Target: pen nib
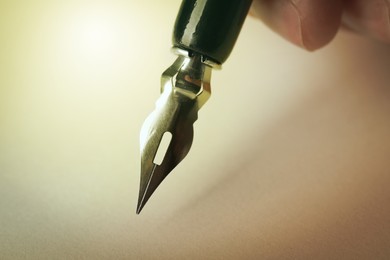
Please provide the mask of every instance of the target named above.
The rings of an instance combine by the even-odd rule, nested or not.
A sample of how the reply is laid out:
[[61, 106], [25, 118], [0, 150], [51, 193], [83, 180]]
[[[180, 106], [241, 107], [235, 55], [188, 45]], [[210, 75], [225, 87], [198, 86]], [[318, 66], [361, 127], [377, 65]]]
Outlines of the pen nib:
[[[193, 138], [193, 128], [192, 126], [194, 121], [182, 119], [183, 115], [187, 115], [192, 117], [196, 116], [196, 110], [194, 114], [186, 110], [184, 105], [180, 109], [170, 97], [165, 106], [159, 109], [158, 107], [148, 118], [145, 122], [142, 128], [141, 133], [141, 178], [137, 210], [138, 215], [155, 190], [165, 178], [178, 164], [187, 154], [191, 146]], [[171, 137], [163, 158], [162, 162], [156, 162], [156, 157], [162, 146], [162, 140], [166, 133], [170, 133]], [[162, 116], [163, 114], [167, 115], [170, 114], [170, 117]], [[165, 98], [163, 94], [161, 98]]]
[[[169, 173], [179, 164], [189, 151], [193, 140], [193, 124], [197, 118], [197, 112], [210, 96], [210, 88], [211, 66], [204, 63], [201, 56], [194, 56], [190, 57], [181, 51], [179, 56], [172, 66], [163, 73], [161, 83], [162, 94], [156, 103], [156, 108], [148, 117], [143, 124], [140, 137], [141, 159], [141, 177], [138, 203], [136, 211], [139, 214], [153, 193]], [[163, 142], [166, 136], [170, 137], [167, 144], [163, 146]], [[158, 161], [157, 156], [162, 151], [162, 160]]]

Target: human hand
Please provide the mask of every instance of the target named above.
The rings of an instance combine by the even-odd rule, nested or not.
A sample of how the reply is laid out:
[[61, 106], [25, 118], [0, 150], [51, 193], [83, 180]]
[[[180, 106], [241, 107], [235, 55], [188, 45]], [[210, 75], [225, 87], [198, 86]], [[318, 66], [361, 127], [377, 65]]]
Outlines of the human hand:
[[314, 50], [324, 46], [332, 40], [340, 28], [344, 28], [390, 43], [390, 0], [254, 0], [251, 11], [251, 14], [262, 19], [269, 26], [285, 38], [295, 44], [308, 50]]

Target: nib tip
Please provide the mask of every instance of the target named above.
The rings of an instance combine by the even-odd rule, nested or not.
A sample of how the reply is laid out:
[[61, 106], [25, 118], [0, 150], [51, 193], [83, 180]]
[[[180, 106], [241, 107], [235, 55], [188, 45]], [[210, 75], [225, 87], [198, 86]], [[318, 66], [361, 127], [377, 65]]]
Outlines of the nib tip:
[[136, 210], [136, 214], [139, 215], [142, 210], [143, 206], [144, 205], [138, 205]]

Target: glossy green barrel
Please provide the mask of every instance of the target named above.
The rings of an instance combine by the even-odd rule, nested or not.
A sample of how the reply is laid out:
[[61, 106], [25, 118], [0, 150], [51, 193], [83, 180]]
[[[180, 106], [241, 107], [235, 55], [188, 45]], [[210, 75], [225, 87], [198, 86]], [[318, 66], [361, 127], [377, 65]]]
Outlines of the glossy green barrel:
[[173, 45], [180, 48], [203, 55], [209, 59], [220, 64], [226, 61], [232, 50], [237, 39], [242, 26], [248, 13], [252, 0], [183, 0], [175, 23], [173, 35]]

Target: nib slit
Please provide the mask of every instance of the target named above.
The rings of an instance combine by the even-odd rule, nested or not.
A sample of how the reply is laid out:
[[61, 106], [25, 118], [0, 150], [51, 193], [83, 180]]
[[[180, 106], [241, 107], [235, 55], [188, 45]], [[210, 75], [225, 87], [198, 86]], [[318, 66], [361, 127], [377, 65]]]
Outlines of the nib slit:
[[157, 166], [155, 163], [151, 172], [151, 174], [147, 183], [146, 187], [144, 187], [142, 195], [140, 194], [139, 193], [139, 198], [137, 207], [136, 214], [139, 214], [145, 205], [147, 201], [151, 195], [151, 192], [147, 198], [146, 196], [148, 193], [151, 181], [153, 177], [155, 170]]

